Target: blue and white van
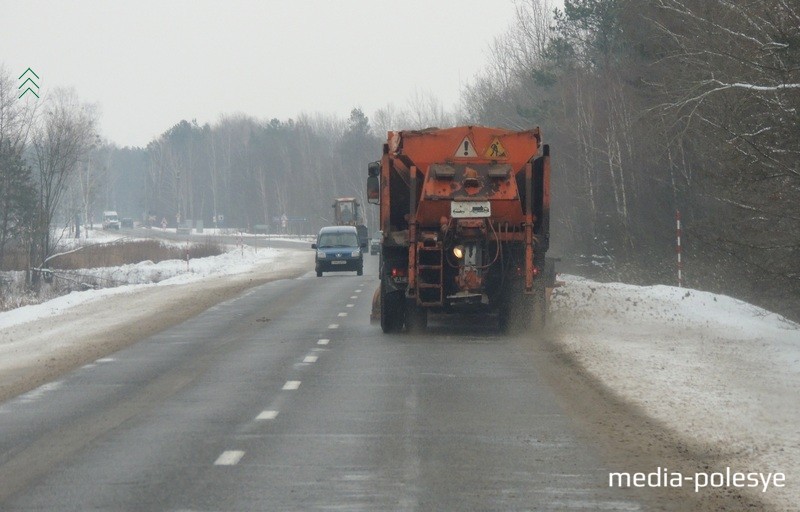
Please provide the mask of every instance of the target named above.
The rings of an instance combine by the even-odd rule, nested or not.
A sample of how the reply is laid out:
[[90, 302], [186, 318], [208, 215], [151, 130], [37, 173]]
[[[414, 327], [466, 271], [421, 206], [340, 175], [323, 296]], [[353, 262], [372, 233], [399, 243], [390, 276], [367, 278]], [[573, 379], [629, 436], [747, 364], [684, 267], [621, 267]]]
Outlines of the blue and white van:
[[321, 277], [323, 272], [342, 271], [356, 271], [358, 275], [363, 275], [363, 249], [367, 246], [359, 242], [358, 233], [355, 226], [329, 226], [321, 229], [318, 235], [316, 244], [312, 244], [312, 248], [316, 250], [315, 264], [317, 277]]

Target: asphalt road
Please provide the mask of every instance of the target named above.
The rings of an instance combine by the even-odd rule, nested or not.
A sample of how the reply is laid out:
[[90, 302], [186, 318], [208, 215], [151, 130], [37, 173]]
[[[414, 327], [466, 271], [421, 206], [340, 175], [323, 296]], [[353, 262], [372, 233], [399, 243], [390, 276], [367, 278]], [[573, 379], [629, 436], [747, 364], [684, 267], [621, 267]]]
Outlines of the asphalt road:
[[119, 511], [382, 510], [650, 510], [642, 497], [607, 487], [609, 468], [532, 363], [532, 349], [526, 340], [502, 336], [486, 323], [434, 318], [426, 336], [384, 335], [368, 319], [372, 293], [376, 286], [376, 257], [370, 257], [363, 277], [345, 273], [272, 282], [212, 308], [194, 318], [75, 371], [55, 382], [0, 405], [0, 511]]

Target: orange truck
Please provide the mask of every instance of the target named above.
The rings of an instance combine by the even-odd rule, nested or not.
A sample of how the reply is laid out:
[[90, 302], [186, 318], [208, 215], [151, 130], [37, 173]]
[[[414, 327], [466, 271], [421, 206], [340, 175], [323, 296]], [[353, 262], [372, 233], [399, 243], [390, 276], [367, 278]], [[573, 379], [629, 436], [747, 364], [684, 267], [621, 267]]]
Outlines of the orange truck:
[[357, 230], [360, 244], [368, 244], [368, 230], [364, 223], [363, 216], [361, 210], [361, 206], [355, 197], [342, 197], [340, 198], [335, 198], [332, 205], [334, 212], [334, 220], [336, 225], [349, 226], [355, 226]]
[[380, 283], [373, 306], [384, 332], [425, 330], [429, 312], [496, 315], [501, 329], [538, 328], [544, 326], [550, 289], [555, 281], [554, 260], [544, 259], [549, 245], [550, 195], [550, 165], [549, 146], [542, 144], [540, 130], [514, 131], [488, 127], [464, 126], [455, 128], [389, 132], [381, 160], [368, 164], [367, 201], [380, 207], [380, 228], [382, 232]]

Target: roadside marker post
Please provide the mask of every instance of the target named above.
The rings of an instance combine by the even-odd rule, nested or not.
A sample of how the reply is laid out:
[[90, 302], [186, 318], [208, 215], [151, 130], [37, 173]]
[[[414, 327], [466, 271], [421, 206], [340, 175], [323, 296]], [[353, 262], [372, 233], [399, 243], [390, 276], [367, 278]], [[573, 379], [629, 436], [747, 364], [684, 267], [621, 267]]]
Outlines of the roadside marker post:
[[681, 214], [679, 210], [676, 210], [676, 242], [677, 264], [678, 287], [681, 288], [683, 287], [683, 275], [682, 246], [682, 239]]

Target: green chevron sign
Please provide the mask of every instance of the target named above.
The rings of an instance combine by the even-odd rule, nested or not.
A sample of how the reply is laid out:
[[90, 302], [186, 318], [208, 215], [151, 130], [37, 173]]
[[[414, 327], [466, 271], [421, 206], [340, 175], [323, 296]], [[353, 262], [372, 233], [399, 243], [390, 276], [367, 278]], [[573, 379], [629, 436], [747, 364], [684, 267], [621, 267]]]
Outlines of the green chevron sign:
[[[25, 94], [29, 92], [38, 98], [39, 98], [39, 94], [36, 92], [40, 89], [38, 85], [33, 79], [39, 80], [39, 76], [29, 67], [21, 76], [20, 74], [19, 80], [23, 80], [23, 78], [27, 76], [27, 79], [24, 80], [18, 89], [23, 91], [22, 92], [19, 97], [21, 99]], [[27, 87], [23, 90], [22, 89], [25, 87]]]

